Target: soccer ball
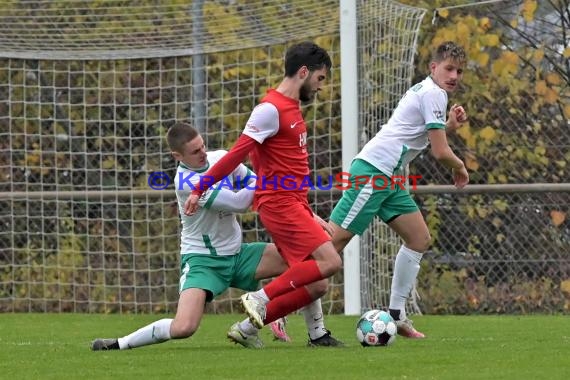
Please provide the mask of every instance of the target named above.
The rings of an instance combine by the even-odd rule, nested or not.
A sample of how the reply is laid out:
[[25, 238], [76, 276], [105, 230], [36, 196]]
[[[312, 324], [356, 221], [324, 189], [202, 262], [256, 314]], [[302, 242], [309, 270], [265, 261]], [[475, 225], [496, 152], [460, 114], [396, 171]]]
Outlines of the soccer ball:
[[392, 317], [387, 312], [378, 310], [370, 310], [362, 315], [357, 324], [356, 329], [356, 337], [363, 347], [374, 346], [387, 346], [393, 343], [396, 338], [397, 327]]

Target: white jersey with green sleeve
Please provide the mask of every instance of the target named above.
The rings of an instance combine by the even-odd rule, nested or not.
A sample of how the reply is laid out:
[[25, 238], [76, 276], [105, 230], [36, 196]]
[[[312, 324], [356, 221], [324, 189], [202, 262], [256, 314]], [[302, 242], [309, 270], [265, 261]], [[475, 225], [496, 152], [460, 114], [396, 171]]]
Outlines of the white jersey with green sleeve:
[[400, 172], [423, 150], [429, 145], [428, 134], [428, 129], [444, 129], [446, 125], [447, 93], [433, 81], [429, 76], [421, 82], [411, 87], [401, 99], [389, 120], [373, 138], [367, 143], [356, 157], [370, 163], [386, 175], [392, 175]]
[[[174, 182], [176, 187], [176, 192], [182, 224], [181, 243], [181, 254], [199, 254], [224, 256], [237, 254], [240, 250], [242, 239], [242, 232], [234, 213], [246, 211], [253, 202], [255, 175], [242, 163], [228, 176], [204, 192], [198, 202], [199, 208], [193, 216], [184, 215], [184, 204], [192, 191], [197, 186], [209, 167], [213, 165], [228, 152], [222, 150], [207, 152], [208, 165], [200, 169], [192, 169], [182, 163], [179, 164]], [[236, 185], [236, 181], [240, 181], [240, 185]], [[205, 176], [203, 181], [208, 180]], [[235, 189], [239, 189], [236, 193]]]

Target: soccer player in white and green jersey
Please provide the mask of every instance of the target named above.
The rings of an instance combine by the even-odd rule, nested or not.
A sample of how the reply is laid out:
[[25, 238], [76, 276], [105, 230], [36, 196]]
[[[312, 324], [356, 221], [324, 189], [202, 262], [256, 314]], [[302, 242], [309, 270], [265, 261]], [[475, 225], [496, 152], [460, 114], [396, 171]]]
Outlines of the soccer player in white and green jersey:
[[[401, 237], [404, 243], [396, 256], [392, 280], [389, 310], [398, 325], [398, 334], [411, 338], [425, 338], [424, 334], [416, 330], [406, 315], [405, 306], [418, 274], [423, 253], [428, 249], [431, 239], [427, 226], [416, 204], [407, 190], [397, 186], [385, 185], [385, 178], [403, 174], [403, 169], [423, 150], [431, 144], [431, 152], [438, 161], [451, 170], [455, 186], [462, 189], [468, 182], [469, 176], [463, 161], [454, 154], [447, 142], [446, 132], [457, 129], [467, 118], [464, 108], [454, 104], [449, 110], [449, 117], [446, 122], [448, 94], [456, 90], [462, 78], [466, 57], [464, 49], [453, 42], [445, 42], [438, 46], [433, 54], [430, 66], [430, 74], [426, 79], [410, 88], [402, 98], [387, 123], [363, 148], [353, 161], [350, 170], [351, 187], [345, 191], [331, 214], [330, 222], [334, 230], [333, 243], [338, 252], [342, 251], [355, 234], [362, 234], [376, 215]], [[364, 185], [354, 178], [364, 176], [372, 179]], [[377, 182], [371, 183], [376, 175]]]
[[[256, 177], [242, 163], [227, 177], [202, 195], [199, 201], [200, 208], [194, 216], [186, 216], [183, 211], [184, 203], [193, 189], [202, 180], [207, 180], [203, 175], [209, 167], [219, 160], [226, 152], [222, 150], [211, 152], [206, 152], [203, 140], [196, 129], [185, 123], [177, 123], [167, 132], [167, 140], [173, 156], [180, 163], [175, 178], [176, 191], [182, 223], [180, 292], [177, 311], [174, 319], [167, 318], [156, 321], [126, 336], [115, 339], [95, 339], [91, 346], [93, 351], [120, 349], [129, 349], [192, 336], [198, 328], [207, 302], [211, 301], [230, 287], [251, 291], [259, 289], [259, 280], [277, 276], [289, 268], [273, 244], [260, 242], [252, 243], [242, 243], [242, 232], [234, 213], [245, 212], [252, 204]], [[327, 285], [317, 283], [306, 286], [313, 302], [302, 309], [310, 336], [317, 334], [328, 336], [325, 328], [320, 298], [326, 293]], [[260, 348], [264, 345], [258, 336], [258, 329], [251, 325], [249, 318], [233, 325], [226, 336], [233, 341], [249, 348]], [[243, 181], [238, 186], [235, 181]]]

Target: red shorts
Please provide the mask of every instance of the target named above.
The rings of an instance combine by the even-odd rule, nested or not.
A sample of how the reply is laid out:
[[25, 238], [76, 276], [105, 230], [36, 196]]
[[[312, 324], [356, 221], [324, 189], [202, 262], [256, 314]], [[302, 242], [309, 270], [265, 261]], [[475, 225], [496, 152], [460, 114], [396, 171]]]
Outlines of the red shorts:
[[312, 212], [308, 204], [290, 199], [280, 199], [278, 198], [269, 202], [264, 202], [258, 209], [260, 220], [271, 236], [277, 248], [281, 255], [289, 265], [306, 260], [319, 246], [332, 239], [314, 219]]

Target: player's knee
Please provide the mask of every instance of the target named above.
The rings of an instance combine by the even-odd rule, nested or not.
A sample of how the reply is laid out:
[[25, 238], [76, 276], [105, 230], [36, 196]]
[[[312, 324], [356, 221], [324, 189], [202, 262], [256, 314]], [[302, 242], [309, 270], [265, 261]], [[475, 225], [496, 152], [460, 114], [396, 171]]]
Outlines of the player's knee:
[[432, 242], [432, 238], [429, 232], [428, 232], [423, 236], [422, 245], [422, 250], [419, 252], [423, 252], [422, 253], [428, 250]]
[[342, 260], [340, 256], [334, 247], [332, 243], [329, 242], [320, 247], [318, 251], [314, 253], [314, 258], [317, 262], [320, 272], [323, 278], [327, 278], [337, 273], [342, 267]]
[[423, 253], [428, 250], [431, 244], [432, 240], [430, 233], [427, 230], [424, 234], [416, 235], [412, 241], [410, 243], [406, 244], [409, 248], [417, 252]]
[[312, 299], [315, 299], [320, 298], [326, 294], [328, 290], [328, 287], [329, 283], [327, 279], [325, 279], [314, 283], [315, 287], [315, 289], [314, 290], [317, 296]]
[[310, 295], [313, 300], [323, 297], [327, 292], [329, 283], [327, 279], [324, 279], [307, 285], [307, 289]]
[[325, 269], [324, 274], [323, 272], [324, 277], [328, 277], [332, 276], [341, 270], [342, 266], [342, 261], [340, 256], [335, 250], [334, 254], [328, 255], [326, 262]]

